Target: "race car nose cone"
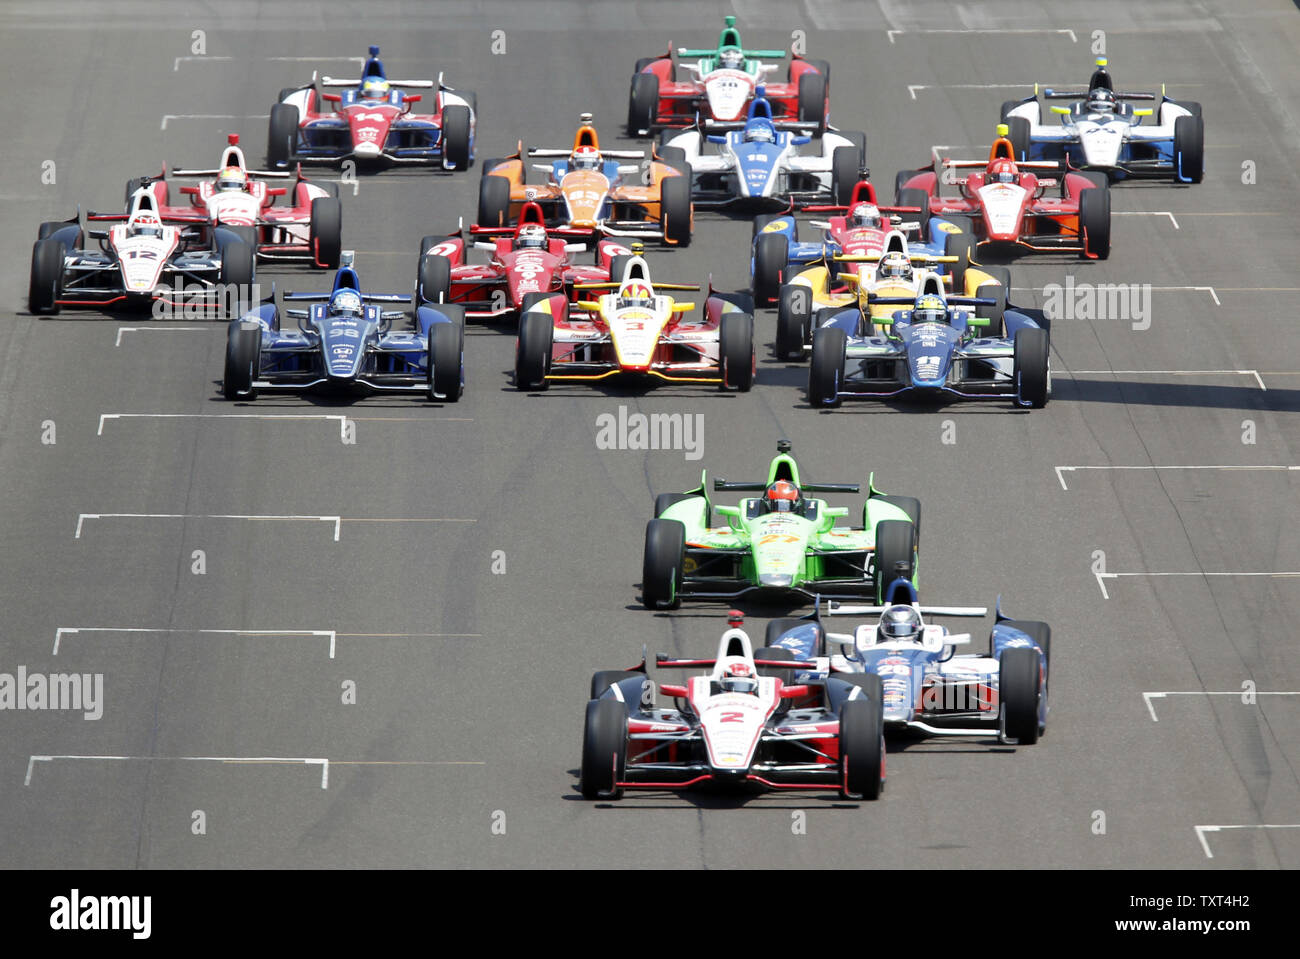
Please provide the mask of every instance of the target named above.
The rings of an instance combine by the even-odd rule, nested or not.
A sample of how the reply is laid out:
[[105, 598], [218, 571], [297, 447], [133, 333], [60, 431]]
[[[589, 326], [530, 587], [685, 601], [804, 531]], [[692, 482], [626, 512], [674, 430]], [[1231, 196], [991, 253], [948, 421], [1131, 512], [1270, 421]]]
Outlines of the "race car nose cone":
[[379, 145], [374, 143], [365, 142], [354, 145], [354, 153], [358, 158], [367, 159], [373, 159], [378, 157], [381, 153], [381, 149]]
[[760, 586], [780, 588], [787, 588], [792, 585], [793, 577], [791, 574], [764, 574], [759, 577]]

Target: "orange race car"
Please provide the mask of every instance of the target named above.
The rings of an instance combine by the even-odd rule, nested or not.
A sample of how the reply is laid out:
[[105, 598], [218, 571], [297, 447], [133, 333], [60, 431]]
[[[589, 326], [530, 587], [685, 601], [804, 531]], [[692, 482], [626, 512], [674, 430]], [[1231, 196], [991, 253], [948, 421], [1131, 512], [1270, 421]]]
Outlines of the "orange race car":
[[[648, 161], [643, 151], [601, 151], [591, 114], [583, 113], [571, 149], [531, 149], [525, 154], [521, 145], [513, 156], [485, 161], [480, 187], [477, 223], [480, 227], [503, 227], [515, 222], [524, 203], [535, 202], [544, 210], [548, 226], [581, 234], [657, 238], [670, 245], [689, 246], [693, 228], [692, 182], [680, 158], [666, 157], [654, 149]], [[553, 160], [533, 167], [548, 174], [544, 182], [528, 184], [526, 156]], [[641, 160], [639, 164], [619, 163], [628, 160]]]

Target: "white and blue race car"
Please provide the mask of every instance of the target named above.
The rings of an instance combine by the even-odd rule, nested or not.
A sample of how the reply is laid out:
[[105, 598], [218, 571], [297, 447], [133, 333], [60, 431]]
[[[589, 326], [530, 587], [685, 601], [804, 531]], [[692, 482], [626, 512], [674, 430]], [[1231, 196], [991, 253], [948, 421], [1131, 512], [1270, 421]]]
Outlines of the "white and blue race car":
[[[787, 210], [792, 203], [828, 202], [847, 205], [866, 162], [866, 137], [860, 132], [824, 133], [819, 154], [801, 155], [796, 148], [811, 142], [811, 137], [798, 126], [774, 121], [770, 103], [760, 95], [751, 103], [746, 121], [723, 133], [704, 134], [698, 129], [672, 135], [666, 133], [660, 151], [662, 156], [685, 160], [692, 174], [692, 200], [699, 207], [735, 206], [758, 211]], [[705, 143], [718, 145], [717, 152], [705, 153]], [[681, 155], [665, 151], [682, 150]]]
[[[383, 304], [413, 302], [409, 295], [364, 293], [352, 264], [354, 253], [345, 250], [330, 293], [284, 293], [284, 302], [310, 304], [279, 310], [272, 296], [229, 325], [223, 391], [227, 399], [252, 400], [261, 392], [278, 391], [393, 392], [424, 393], [434, 402], [457, 402], [464, 389], [464, 308], [461, 304], [420, 302], [414, 306], [412, 330], [392, 330], [392, 322], [409, 316], [404, 310], [383, 310]], [[282, 328], [282, 315], [296, 320], [296, 331]]]
[[[1115, 92], [1104, 58], [1099, 58], [1087, 91], [1041, 90], [1044, 101], [1068, 100], [1070, 105], [1048, 105], [1052, 114], [1059, 116], [1060, 124], [1045, 122], [1037, 94], [1022, 101], [1008, 101], [1002, 105], [1002, 122], [1007, 124], [1018, 161], [1066, 161], [1075, 168], [1105, 172], [1113, 178], [1138, 177], [1171, 177], [1180, 183], [1200, 183], [1204, 174], [1204, 128], [1200, 103], [1175, 101], [1162, 93]], [[1136, 106], [1144, 101], [1154, 104], [1149, 107]]]

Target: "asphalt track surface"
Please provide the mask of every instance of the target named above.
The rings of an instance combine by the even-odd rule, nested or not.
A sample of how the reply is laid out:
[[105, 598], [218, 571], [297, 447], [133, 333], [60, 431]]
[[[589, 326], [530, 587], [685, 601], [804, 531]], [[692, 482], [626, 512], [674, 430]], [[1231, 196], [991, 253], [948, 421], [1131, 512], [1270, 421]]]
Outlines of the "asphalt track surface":
[[[1237, 695], [1248, 680], [1262, 693], [1300, 692], [1300, 528], [1296, 470], [1149, 469], [1300, 464], [1300, 336], [1294, 328], [1300, 14], [1283, 0], [1089, 4], [905, 2], [373, 3], [362, 27], [349, 3], [105, 4], [59, 0], [0, 8], [0, 49], [10, 77], [39, 77], [40, 98], [5, 97], [0, 362], [0, 671], [104, 673], [105, 715], [7, 711], [0, 716], [0, 863], [32, 867], [596, 867], [615, 862], [650, 867], [1300, 867], [1300, 828], [1300, 807], [1300, 696]], [[833, 63], [832, 123], [866, 131], [876, 182], [926, 161], [932, 143], [987, 147], [1001, 101], [1029, 94], [1029, 83], [1085, 83], [1099, 29], [1120, 85], [1201, 101], [1208, 133], [1205, 183], [1116, 186], [1112, 258], [1021, 257], [1012, 268], [1017, 302], [1041, 306], [1043, 286], [1067, 281], [1151, 284], [1150, 329], [1123, 318], [1056, 320], [1052, 336], [1055, 395], [1047, 409], [1024, 414], [1002, 404], [855, 404], [824, 414], [805, 406], [805, 368], [773, 359], [775, 311], [760, 311], [758, 387], [747, 396], [684, 388], [513, 390], [513, 333], [471, 326], [464, 401], [441, 407], [415, 400], [219, 399], [225, 326], [71, 312], [42, 320], [26, 314], [27, 267], [37, 224], [88, 207], [115, 208], [126, 179], [169, 164], [209, 165], [231, 131], [258, 157], [275, 92], [320, 70], [344, 76], [374, 42], [396, 75], [446, 78], [478, 93], [480, 159], [525, 145], [566, 146], [580, 111], [593, 111], [605, 142], [619, 145], [632, 61], [675, 44], [708, 45], [726, 13], [737, 13], [748, 44], [783, 47], [803, 29], [809, 54]], [[577, 797], [582, 712], [590, 673], [653, 654], [708, 655], [723, 625], [721, 606], [655, 615], [638, 606], [642, 535], [654, 493], [690, 488], [703, 468], [733, 478], [761, 475], [779, 437], [789, 437], [808, 477], [866, 482], [923, 500], [922, 589], [931, 602], [1005, 605], [1054, 626], [1052, 710], [1047, 736], [1031, 749], [957, 740], [893, 746], [885, 797], [870, 805], [799, 793], [743, 798], [642, 794], [596, 806]], [[365, 176], [344, 202], [345, 239], [369, 288], [409, 290], [418, 238], [473, 217], [479, 171], [449, 177], [402, 171]], [[701, 213], [690, 250], [651, 253], [657, 276], [739, 290], [748, 284], [748, 225]], [[703, 414], [703, 455], [596, 449], [597, 416], [628, 411]], [[280, 288], [321, 289], [326, 277], [294, 268], [261, 273]], [[201, 518], [217, 514], [342, 516], [341, 522], [270, 522]], [[243, 635], [195, 630], [334, 631], [328, 635]], [[191, 518], [85, 518], [88, 513], [173, 513]], [[746, 607], [756, 632], [780, 610]], [[276, 421], [211, 416], [233, 413], [317, 417]], [[340, 415], [355, 423], [355, 444], [340, 442]], [[191, 58], [194, 30], [205, 30], [206, 57]]]

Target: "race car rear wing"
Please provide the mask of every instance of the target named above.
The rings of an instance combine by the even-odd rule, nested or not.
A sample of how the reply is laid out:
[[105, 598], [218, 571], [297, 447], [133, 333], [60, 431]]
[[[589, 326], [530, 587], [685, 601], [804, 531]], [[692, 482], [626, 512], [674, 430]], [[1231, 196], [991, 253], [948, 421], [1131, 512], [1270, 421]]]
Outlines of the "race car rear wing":
[[[1041, 92], [1042, 99], [1063, 99], [1084, 100], [1088, 99], [1090, 92], [1086, 90], [1074, 91], [1061, 91], [1048, 88]], [[1159, 98], [1157, 94], [1140, 92], [1117, 92], [1109, 91], [1115, 99], [1132, 100], [1154, 100]]]
[[[766, 490], [768, 484], [761, 482], [753, 482], [731, 481], [721, 478], [714, 478], [714, 491], [749, 491], [760, 492]], [[844, 493], [857, 494], [861, 492], [860, 484], [855, 483], [841, 484], [819, 484], [801, 483], [800, 487], [802, 491], [825, 493]], [[908, 304], [914, 301], [908, 300]]]
[[[572, 155], [573, 150], [532, 148], [528, 150], [526, 155], [530, 157], [541, 157], [566, 158]], [[645, 155], [644, 151], [618, 151], [602, 149], [598, 151], [603, 158], [618, 159], [643, 159]]]
[[[1061, 161], [1015, 161], [1017, 169], [1048, 169], [1057, 170], [1068, 169], [1068, 165]], [[988, 160], [943, 160], [942, 165], [946, 168], [983, 168], [988, 166]]]
[[[891, 606], [885, 605], [864, 605], [848, 604], [827, 599], [824, 615], [879, 615]], [[918, 605], [914, 607], [923, 615], [929, 615], [959, 617], [983, 617], [989, 612], [986, 607], [936, 606]]]
[[[281, 296], [284, 301], [324, 302], [330, 300], [333, 292], [286, 292]], [[375, 303], [412, 303], [412, 296], [399, 294], [370, 294], [357, 291], [364, 302]]]
[[[318, 80], [319, 85], [323, 87], [347, 88], [360, 86], [362, 78], [351, 80], [334, 78], [326, 76]], [[390, 86], [412, 88], [432, 89], [437, 84], [432, 80], [386, 80]]]
[[[789, 53], [784, 50], [741, 49], [740, 53], [744, 59], [777, 59], [786, 57]], [[719, 48], [694, 49], [681, 47], [676, 50], [679, 57], [698, 58], [716, 58], [719, 53]]]
[[[670, 659], [667, 654], [657, 653], [655, 661], [656, 668], [709, 668], [716, 665], [717, 659]], [[817, 663], [794, 661], [753, 659], [755, 666], [764, 666], [782, 668], [788, 668], [817, 669]]]

